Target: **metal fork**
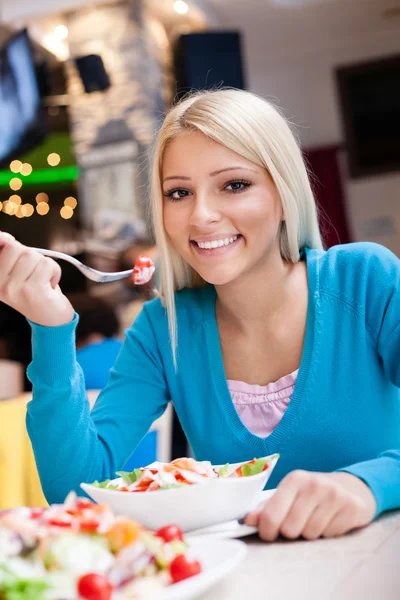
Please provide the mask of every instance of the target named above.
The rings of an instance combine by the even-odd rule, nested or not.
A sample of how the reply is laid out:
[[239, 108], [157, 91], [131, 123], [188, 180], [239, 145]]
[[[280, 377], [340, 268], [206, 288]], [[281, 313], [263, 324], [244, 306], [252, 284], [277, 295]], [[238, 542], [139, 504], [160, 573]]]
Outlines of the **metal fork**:
[[36, 248], [31, 248], [41, 254], [50, 257], [65, 260], [73, 265], [89, 279], [95, 282], [103, 283], [117, 281], [126, 278], [131, 277], [133, 273], [133, 269], [116, 272], [105, 272], [94, 269], [80, 262], [80, 261], [69, 255], [61, 252], [46, 249]]

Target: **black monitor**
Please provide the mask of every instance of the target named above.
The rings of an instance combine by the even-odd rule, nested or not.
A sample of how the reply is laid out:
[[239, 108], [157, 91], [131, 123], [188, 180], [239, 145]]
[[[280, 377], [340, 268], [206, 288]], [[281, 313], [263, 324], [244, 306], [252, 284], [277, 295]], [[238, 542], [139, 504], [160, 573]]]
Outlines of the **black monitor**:
[[349, 171], [351, 177], [359, 177], [384, 173], [400, 170], [400, 54], [386, 58], [338, 68], [336, 72], [340, 104], [342, 113], [345, 137], [345, 145], [348, 153]]
[[46, 135], [46, 120], [34, 64], [32, 47], [26, 30], [22, 30], [12, 37], [0, 51], [0, 167], [5, 165], [22, 153], [31, 149], [42, 141]]

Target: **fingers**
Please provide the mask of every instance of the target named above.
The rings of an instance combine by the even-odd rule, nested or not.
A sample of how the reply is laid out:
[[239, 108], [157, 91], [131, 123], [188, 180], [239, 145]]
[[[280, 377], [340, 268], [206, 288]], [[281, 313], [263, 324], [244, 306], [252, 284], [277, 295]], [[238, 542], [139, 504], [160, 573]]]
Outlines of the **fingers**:
[[20, 257], [23, 251], [23, 246], [18, 242], [7, 237], [2, 233], [0, 237], [0, 288], [9, 281], [9, 277], [16, 263]]
[[363, 508], [362, 503], [352, 498], [352, 501], [346, 504], [331, 520], [324, 529], [322, 536], [326, 538], [340, 536], [356, 528], [360, 527], [359, 515]]
[[[7, 232], [4, 232], [0, 231], [0, 238], [2, 237], [9, 240], [15, 240], [14, 236], [13, 236]], [[0, 240], [0, 248], [1, 246], [1, 238]]]
[[49, 283], [54, 290], [57, 286], [61, 278], [61, 269], [59, 265], [54, 261], [50, 258], [39, 255], [40, 259], [35, 269], [31, 273], [27, 280], [29, 282], [34, 278], [37, 287], [43, 287]]
[[331, 522], [335, 518], [339, 511], [335, 505], [327, 506], [323, 504], [317, 506], [304, 526], [300, 536], [307, 540], [312, 541], [324, 536], [328, 526]]
[[19, 254], [11, 270], [8, 274], [7, 281], [8, 279], [8, 291], [14, 293], [20, 291], [23, 286], [35, 270], [41, 260], [41, 256], [36, 252], [26, 249], [20, 250]]
[[275, 541], [280, 533], [288, 539], [297, 539], [302, 537], [308, 540], [313, 540], [322, 537], [331, 537], [343, 535], [351, 530], [367, 524], [372, 520], [371, 510], [368, 511], [368, 518], [365, 517], [366, 495], [369, 499], [364, 487], [353, 481], [354, 476], [339, 477], [335, 474], [306, 472], [298, 470], [290, 473], [282, 480], [273, 496], [260, 507], [248, 515], [246, 524], [258, 527], [260, 537], [267, 541]]
[[4, 232], [0, 232], [0, 295], [2, 300], [13, 306], [19, 295], [24, 295], [27, 297], [33, 297], [38, 290], [42, 291], [45, 286], [50, 284], [53, 289], [57, 287], [61, 278], [61, 269], [57, 263], [49, 258], [43, 256], [34, 250], [24, 246], [14, 239], [11, 235]]
[[273, 541], [278, 537], [282, 525], [286, 517], [289, 512], [298, 493], [298, 487], [289, 474], [279, 485], [274, 495], [265, 503], [261, 509], [249, 514], [245, 521], [247, 525], [258, 527], [260, 536], [267, 541]]

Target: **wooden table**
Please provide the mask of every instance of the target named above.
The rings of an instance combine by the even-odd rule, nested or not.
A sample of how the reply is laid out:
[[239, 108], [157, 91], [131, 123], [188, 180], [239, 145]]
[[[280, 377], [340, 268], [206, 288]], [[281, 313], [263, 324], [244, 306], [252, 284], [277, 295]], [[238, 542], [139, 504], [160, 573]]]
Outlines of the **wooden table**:
[[383, 516], [366, 528], [339, 538], [309, 542], [305, 541], [288, 542], [283, 540], [272, 544], [264, 543], [254, 536], [243, 539], [248, 547], [248, 554], [236, 573], [228, 577], [211, 591], [203, 596], [203, 600], [372, 600], [400, 600], [400, 510]]

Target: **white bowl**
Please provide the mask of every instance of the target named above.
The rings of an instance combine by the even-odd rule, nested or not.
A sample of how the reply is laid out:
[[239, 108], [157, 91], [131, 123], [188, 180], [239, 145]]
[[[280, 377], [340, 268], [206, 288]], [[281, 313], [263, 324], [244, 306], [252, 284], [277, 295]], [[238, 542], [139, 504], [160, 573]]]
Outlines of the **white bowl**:
[[[190, 531], [241, 518], [253, 508], [260, 493], [264, 488], [275, 466], [279, 456], [275, 454], [269, 457], [265, 457], [269, 464], [268, 469], [256, 475], [239, 478], [222, 478], [208, 479], [204, 483], [184, 486], [167, 490], [139, 493], [132, 493], [98, 488], [86, 483], [81, 483], [81, 487], [95, 502], [108, 504], [115, 514], [128, 516], [150, 529], [156, 530], [165, 525], [176, 524], [180, 526], [183, 531]], [[231, 466], [239, 466], [244, 463], [238, 463]], [[112, 482], [117, 483], [121, 479], [117, 479]], [[220, 465], [214, 466], [217, 470]]]

